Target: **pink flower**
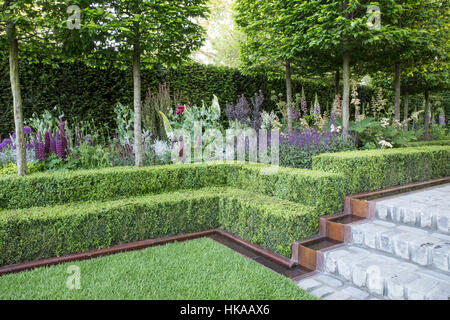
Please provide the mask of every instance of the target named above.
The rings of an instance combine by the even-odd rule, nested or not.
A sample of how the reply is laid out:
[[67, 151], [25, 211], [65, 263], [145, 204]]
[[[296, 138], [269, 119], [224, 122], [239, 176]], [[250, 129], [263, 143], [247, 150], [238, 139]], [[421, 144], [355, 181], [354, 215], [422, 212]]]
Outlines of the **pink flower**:
[[185, 106], [183, 105], [181, 105], [177, 107], [178, 111], [177, 109], [176, 114], [180, 114], [181, 112], [185, 110]]

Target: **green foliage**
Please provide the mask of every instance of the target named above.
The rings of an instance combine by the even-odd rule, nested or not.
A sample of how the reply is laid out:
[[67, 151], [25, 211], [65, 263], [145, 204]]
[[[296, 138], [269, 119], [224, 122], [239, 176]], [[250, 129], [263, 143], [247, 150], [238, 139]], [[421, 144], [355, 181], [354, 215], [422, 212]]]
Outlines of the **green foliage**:
[[281, 254], [287, 257], [291, 257], [291, 244], [295, 241], [316, 234], [318, 229], [318, 211], [312, 207], [308, 207], [302, 204], [262, 195], [257, 192], [253, 193], [240, 191], [230, 195], [220, 200], [220, 206], [219, 221], [220, 227], [230, 232], [238, 235], [246, 240], [260, 245], [268, 249]]
[[16, 177], [0, 178], [0, 208], [8, 209], [62, 204], [72, 202], [103, 200], [115, 199], [154, 193], [158, 193], [184, 189], [198, 188], [217, 185], [225, 185], [228, 172], [230, 168], [224, 165], [193, 164], [189, 165], [155, 166], [136, 169], [129, 167], [122, 167], [88, 170], [79, 170], [67, 172], [57, 172], [36, 174], [22, 178]]
[[112, 163], [108, 149], [99, 145], [92, 146], [88, 143], [81, 143], [78, 147], [73, 149], [73, 153], [70, 154], [70, 158], [74, 158], [76, 162], [75, 169], [93, 169], [104, 168], [112, 166]]
[[[17, 174], [17, 167], [15, 163], [9, 162], [11, 163], [9, 163], [2, 167], [0, 165], [0, 175], [13, 175]], [[45, 171], [45, 167], [44, 163], [38, 162], [29, 162], [27, 165], [29, 175], [30, 174]]]
[[409, 147], [414, 147], [433, 146], [450, 146], [450, 139], [446, 139], [448, 140], [441, 140], [423, 141], [418, 141], [409, 143]]
[[122, 146], [123, 145], [131, 145], [133, 136], [133, 128], [134, 114], [133, 110], [129, 106], [120, 104], [122, 103], [117, 103], [114, 108], [115, 118], [116, 125], [118, 138]]
[[450, 175], [450, 147], [446, 146], [432, 146], [430, 147], [389, 149], [369, 151], [352, 151], [340, 153], [328, 154], [321, 154], [313, 159], [313, 169], [322, 170], [343, 174], [348, 181], [340, 187], [346, 188], [346, 194], [351, 194], [382, 189], [405, 184], [433, 179]]
[[414, 130], [405, 131], [402, 125], [399, 123], [394, 122], [392, 125], [388, 122], [392, 121], [388, 117], [376, 122], [374, 118], [368, 117], [351, 123], [350, 129], [356, 131], [359, 146], [365, 149], [372, 149], [390, 147], [404, 147], [408, 146], [410, 142], [415, 141], [420, 137], [420, 131]]
[[67, 254], [139, 240], [204, 230], [219, 227], [232, 232], [243, 238], [286, 256], [290, 256], [290, 246], [293, 241], [316, 234], [318, 230], [318, 217], [327, 214], [341, 212], [346, 195], [441, 177], [450, 175], [450, 146], [367, 151], [356, 151], [319, 155], [313, 159], [313, 170], [278, 168], [278, 172], [266, 172], [271, 169], [265, 165], [236, 163], [232, 164], [203, 164], [158, 166], [146, 168], [114, 168], [35, 174], [24, 177], [8, 176], [0, 177], [0, 208], [6, 209], [0, 212], [0, 265]]
[[193, 193], [189, 192], [160, 194], [155, 196], [147, 196], [107, 202], [97, 202], [40, 208], [36, 207], [29, 209], [8, 211], [0, 213], [0, 265], [8, 264], [62, 255], [107, 247], [118, 244], [166, 236], [206, 230], [218, 227], [217, 217], [214, 213], [218, 211], [218, 196], [210, 192], [204, 191]]
[[220, 227], [229, 230], [246, 239], [287, 256], [290, 256], [290, 245], [294, 240], [313, 235], [318, 229], [317, 210], [303, 205], [242, 190], [217, 188], [211, 188], [194, 191], [189, 190], [104, 202], [89, 202], [49, 207], [35, 207], [27, 209], [5, 211], [0, 214], [0, 265], [10, 264], [25, 261], [108, 247], [117, 244], [141, 240], [206, 230]]
[[239, 170], [228, 170], [228, 185], [233, 187], [250, 191], [290, 201], [317, 208], [322, 212], [337, 212], [343, 208], [343, 202], [345, 195], [344, 190], [340, 187], [346, 182], [342, 175], [319, 171], [302, 169], [286, 168], [280, 167], [275, 174], [266, 174], [264, 170], [265, 166], [253, 164], [238, 167]]
[[[92, 122], [92, 132], [111, 135], [116, 125], [116, 115], [113, 108], [117, 103], [132, 106], [132, 84], [127, 72], [111, 67], [105, 70], [89, 67], [79, 63], [60, 63], [57, 69], [47, 65], [20, 63], [20, 73], [24, 110], [24, 119], [31, 118], [33, 114], [41, 114], [44, 110], [59, 107], [71, 124], [86, 121]], [[203, 101], [210, 101], [214, 94], [218, 97], [220, 105], [225, 105], [227, 101], [235, 101], [239, 95], [245, 94], [248, 98], [261, 89], [265, 97], [270, 97], [271, 91], [280, 92], [285, 92], [285, 83], [282, 79], [268, 81], [264, 75], [245, 76], [235, 69], [225, 67], [207, 66], [194, 63], [190, 63], [173, 68], [164, 68], [156, 64], [150, 69], [142, 70], [142, 80], [143, 96], [148, 87], [154, 92], [158, 92], [158, 84], [166, 82], [172, 89], [180, 89], [183, 93], [183, 103], [201, 106]], [[304, 85], [308, 101], [312, 101], [314, 92], [318, 92], [320, 104], [326, 105], [326, 101], [332, 101], [334, 94], [333, 85], [321, 81], [301, 80], [293, 82], [293, 90], [298, 93]], [[0, 112], [2, 116], [0, 122], [0, 135], [4, 136], [10, 134], [14, 128], [11, 91], [8, 86], [2, 86], [0, 90]], [[8, 84], [9, 76], [6, 56], [0, 64], [0, 81]], [[263, 110], [276, 110], [275, 103], [268, 98], [263, 103]]]
[[449, 129], [440, 125], [434, 125], [430, 127], [430, 134], [432, 139], [435, 140], [446, 140], [450, 139]]
[[297, 168], [310, 169], [312, 168], [312, 161], [313, 157], [319, 154], [324, 153], [339, 152], [351, 150], [355, 150], [356, 148], [354, 141], [351, 138], [347, 139], [343, 139], [339, 137], [335, 139], [328, 143], [324, 149], [311, 147], [307, 148], [302, 147], [295, 144], [290, 145], [289, 143], [281, 143], [279, 147], [279, 156], [280, 166], [285, 167]]

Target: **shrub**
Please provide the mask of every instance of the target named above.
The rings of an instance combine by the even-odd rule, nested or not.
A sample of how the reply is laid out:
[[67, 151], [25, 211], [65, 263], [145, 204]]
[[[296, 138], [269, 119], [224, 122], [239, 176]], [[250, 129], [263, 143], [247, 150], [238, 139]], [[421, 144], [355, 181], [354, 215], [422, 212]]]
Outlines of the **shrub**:
[[287, 257], [291, 257], [291, 244], [297, 240], [314, 235], [318, 232], [318, 211], [314, 208], [284, 200], [270, 197], [256, 193], [238, 191], [220, 199], [219, 224], [221, 228], [238, 235], [246, 240], [260, 245], [268, 249], [281, 254]]
[[193, 192], [189, 190], [104, 202], [98, 202], [33, 208], [7, 211], [0, 214], [0, 265], [3, 265], [108, 247], [114, 245], [147, 239], [213, 229], [219, 227], [231, 231], [243, 238], [285, 255], [289, 257], [291, 243], [295, 240], [316, 234], [318, 226], [317, 212], [312, 208], [280, 199], [274, 199], [266, 196], [240, 190], [225, 188], [208, 188]]
[[343, 206], [345, 195], [345, 191], [342, 187], [346, 181], [342, 175], [321, 171], [287, 168], [279, 168], [277, 174], [266, 174], [261, 170], [262, 166], [258, 165], [247, 165], [241, 167], [237, 170], [230, 171], [228, 175], [228, 184], [233, 187], [251, 191], [309, 206], [315, 207], [323, 214], [335, 213], [340, 211]]
[[367, 151], [353, 151], [330, 154], [322, 154], [313, 158], [313, 169], [329, 171], [344, 174], [348, 182], [341, 186], [346, 189], [347, 194], [377, 190], [410, 183], [429, 180], [434, 178], [450, 176], [450, 147], [444, 146], [430, 146], [432, 147], [391, 149]]
[[[0, 166], [0, 176], [3, 175], [16, 175], [17, 173], [17, 164], [11, 162], [9, 163], [3, 167]], [[27, 165], [28, 174], [45, 171], [45, 166], [43, 163], [37, 162], [28, 162]]]
[[316, 206], [326, 212], [340, 210], [345, 194], [341, 186], [345, 181], [340, 175], [324, 172], [285, 168], [279, 168], [277, 175], [267, 175], [261, 173], [261, 169], [268, 166], [259, 164], [236, 164], [201, 164], [158, 166], [139, 168], [126, 167], [39, 174], [23, 177], [16, 177], [0, 178], [0, 208], [9, 209], [28, 208], [34, 206], [44, 206], [62, 204], [72, 202], [106, 200], [186, 189], [196, 189], [209, 186], [223, 186], [227, 185], [238, 188], [253, 191], [312, 206]]
[[75, 202], [117, 199], [119, 198], [172, 191], [183, 189], [199, 188], [207, 186], [222, 185], [226, 184], [226, 177], [230, 169], [224, 165], [193, 164], [189, 165], [157, 166], [140, 168], [126, 167], [91, 170], [81, 170], [68, 172], [41, 173], [23, 177], [0, 177], [0, 208], [9, 209], [29, 208], [35, 206], [47, 206]]
[[409, 143], [409, 147], [414, 147], [433, 146], [450, 146], [450, 139], [446, 140], [441, 140], [425, 141], [421, 141], [413, 142]]
[[107, 247], [118, 244], [159, 237], [205, 230], [217, 227], [218, 196], [211, 192], [202, 192], [171, 193], [105, 202], [99, 202], [46, 207], [7, 211], [0, 214], [0, 265], [11, 264], [26, 261], [51, 257]]

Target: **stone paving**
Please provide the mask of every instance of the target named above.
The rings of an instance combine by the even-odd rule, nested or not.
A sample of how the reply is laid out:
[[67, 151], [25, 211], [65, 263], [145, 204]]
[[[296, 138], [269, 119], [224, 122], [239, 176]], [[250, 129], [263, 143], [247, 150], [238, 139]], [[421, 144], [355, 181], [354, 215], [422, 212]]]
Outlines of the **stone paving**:
[[300, 287], [323, 299], [347, 300], [352, 299], [369, 299], [450, 300], [450, 236], [449, 232], [450, 210], [450, 184], [378, 200], [376, 207], [378, 217], [374, 220], [365, 220], [351, 224], [352, 242], [338, 248], [325, 251], [323, 269], [315, 275], [297, 282]]

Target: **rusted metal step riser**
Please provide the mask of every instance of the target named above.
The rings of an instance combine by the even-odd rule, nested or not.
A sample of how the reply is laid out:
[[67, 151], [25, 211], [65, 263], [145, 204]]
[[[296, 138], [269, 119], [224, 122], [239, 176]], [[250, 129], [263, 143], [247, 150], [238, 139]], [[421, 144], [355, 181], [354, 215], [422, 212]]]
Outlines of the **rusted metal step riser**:
[[313, 270], [323, 270], [325, 253], [330, 250], [336, 249], [341, 246], [352, 243], [352, 225], [362, 223], [368, 220], [372, 220], [376, 218], [376, 199], [382, 198], [403, 193], [426, 188], [450, 182], [450, 177], [447, 177], [430, 181], [412, 184], [371, 192], [347, 196], [345, 200], [344, 211], [341, 213], [320, 217], [319, 222], [319, 235], [294, 242], [292, 246], [292, 261], [301, 266]]

